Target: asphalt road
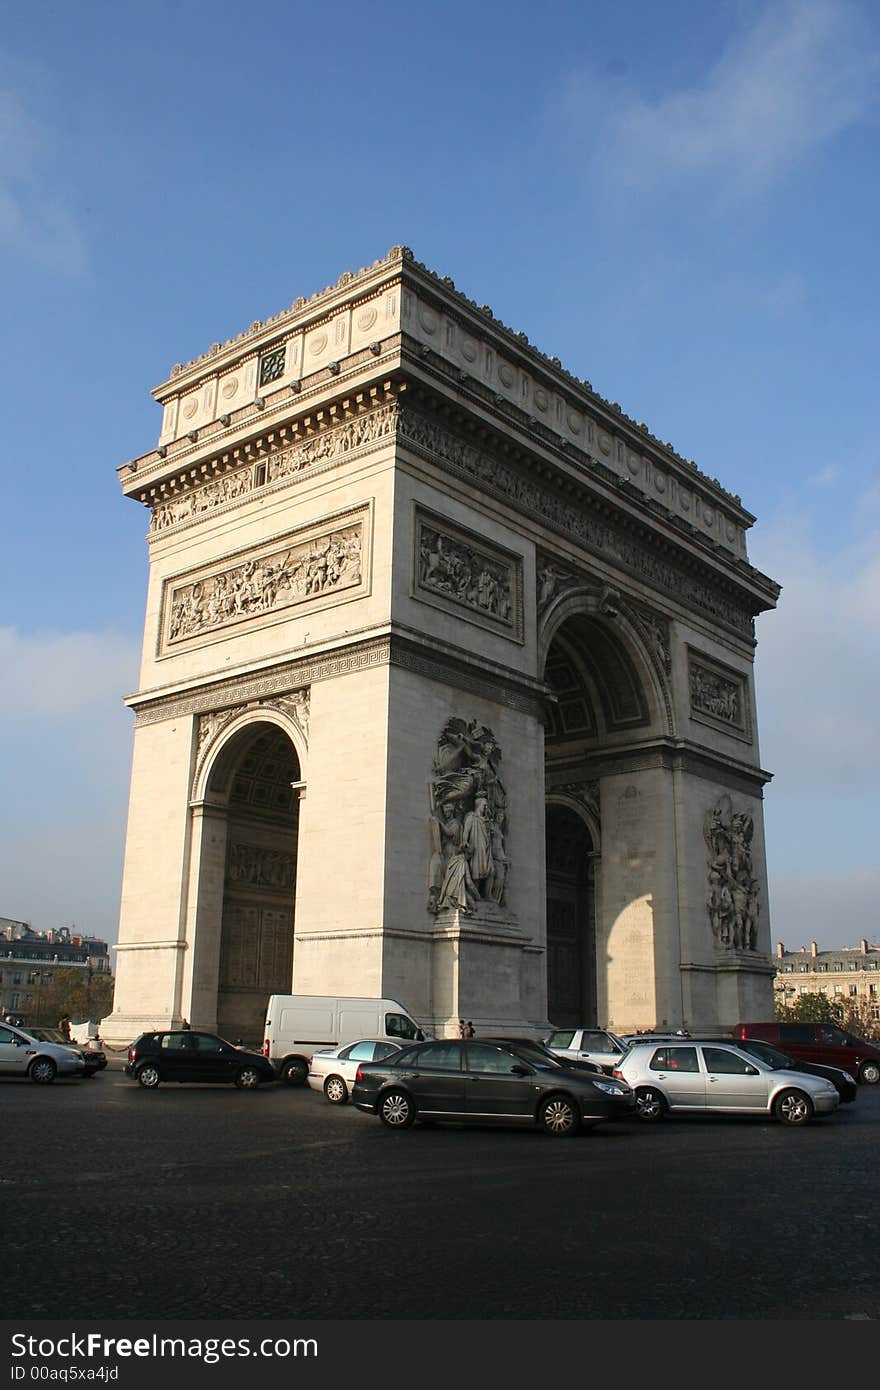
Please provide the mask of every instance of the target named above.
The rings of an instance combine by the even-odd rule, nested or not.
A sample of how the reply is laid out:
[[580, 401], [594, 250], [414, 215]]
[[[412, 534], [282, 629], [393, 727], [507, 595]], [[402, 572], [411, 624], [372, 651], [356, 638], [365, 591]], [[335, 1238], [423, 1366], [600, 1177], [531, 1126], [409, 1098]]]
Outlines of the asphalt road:
[[0, 1077], [2, 1236], [5, 1259], [4, 1318], [115, 1318], [712, 1319], [880, 1318], [876, 1181], [880, 1117], [880, 1088], [860, 1088], [858, 1100], [827, 1119], [793, 1130], [759, 1118], [709, 1117], [610, 1125], [574, 1139], [553, 1139], [536, 1132], [440, 1126], [393, 1133], [351, 1107], [332, 1107], [312, 1091], [270, 1087], [251, 1094], [232, 1087], [165, 1085], [150, 1093], [112, 1068], [93, 1079], [38, 1085]]

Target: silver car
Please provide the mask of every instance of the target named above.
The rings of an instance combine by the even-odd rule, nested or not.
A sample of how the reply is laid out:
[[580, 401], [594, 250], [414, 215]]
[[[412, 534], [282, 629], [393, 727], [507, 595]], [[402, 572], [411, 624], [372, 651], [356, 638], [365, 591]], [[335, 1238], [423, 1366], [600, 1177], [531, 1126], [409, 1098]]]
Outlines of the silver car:
[[556, 1029], [545, 1040], [545, 1045], [558, 1056], [572, 1060], [589, 1062], [600, 1067], [607, 1074], [611, 1074], [626, 1049], [626, 1045], [619, 1037], [608, 1030], [592, 1027]]
[[634, 1088], [638, 1118], [655, 1122], [668, 1113], [711, 1112], [767, 1114], [788, 1125], [802, 1125], [817, 1115], [830, 1114], [838, 1107], [840, 1096], [830, 1080], [794, 1071], [774, 1070], [760, 1060], [727, 1043], [683, 1040], [672, 1042], [633, 1043], [614, 1073]]
[[382, 1039], [365, 1039], [317, 1052], [312, 1056], [307, 1080], [311, 1088], [322, 1092], [331, 1104], [343, 1104], [347, 1101], [360, 1063], [384, 1060], [400, 1050], [404, 1044]]
[[66, 1046], [38, 1041], [24, 1030], [4, 1023], [0, 1025], [0, 1073], [16, 1076], [26, 1076], [35, 1083], [44, 1084], [52, 1082], [56, 1076], [84, 1076], [85, 1066], [81, 1053]]

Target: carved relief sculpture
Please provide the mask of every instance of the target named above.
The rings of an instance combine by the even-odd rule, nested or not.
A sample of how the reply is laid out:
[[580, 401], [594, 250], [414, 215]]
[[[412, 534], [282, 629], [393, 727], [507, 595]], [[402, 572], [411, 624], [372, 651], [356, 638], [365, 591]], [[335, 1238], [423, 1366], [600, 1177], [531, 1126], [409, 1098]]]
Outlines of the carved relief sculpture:
[[739, 683], [728, 679], [692, 661], [689, 669], [691, 707], [694, 712], [710, 714], [714, 717], [742, 728], [743, 722], [741, 708], [741, 688]]
[[753, 817], [749, 813], [733, 811], [729, 796], [724, 796], [708, 814], [704, 824], [704, 836], [708, 851], [708, 885], [707, 908], [716, 945], [725, 950], [756, 950], [759, 912], [758, 882], [753, 873], [752, 846], [754, 831]]
[[430, 780], [432, 852], [429, 871], [429, 911], [436, 913], [448, 908], [472, 914], [481, 901], [504, 904], [509, 863], [505, 845], [507, 830], [507, 799], [497, 768], [502, 756], [491, 730], [477, 722], [454, 718], [447, 721], [439, 740]]
[[516, 588], [513, 566], [468, 543], [464, 538], [439, 529], [420, 517], [418, 521], [417, 544], [418, 554], [417, 587], [498, 622], [509, 628], [514, 626], [516, 618]]
[[[329, 427], [319, 434], [269, 455], [266, 467], [266, 485], [287, 477], [291, 477], [320, 463], [343, 460], [354, 450], [391, 436], [395, 429], [398, 405], [393, 401], [335, 427]], [[151, 531], [162, 531], [180, 522], [190, 520], [215, 507], [248, 497], [256, 488], [253, 463], [249, 463], [221, 477], [202, 483], [156, 503], [151, 516]]]
[[227, 882], [281, 890], [292, 890], [295, 882], [295, 857], [289, 853], [242, 842], [230, 844], [227, 863]]
[[204, 634], [253, 616], [297, 605], [328, 591], [339, 591], [361, 583], [362, 522], [301, 540], [294, 540], [287, 548], [246, 560], [225, 570], [173, 588], [168, 601], [167, 640], [169, 644]]

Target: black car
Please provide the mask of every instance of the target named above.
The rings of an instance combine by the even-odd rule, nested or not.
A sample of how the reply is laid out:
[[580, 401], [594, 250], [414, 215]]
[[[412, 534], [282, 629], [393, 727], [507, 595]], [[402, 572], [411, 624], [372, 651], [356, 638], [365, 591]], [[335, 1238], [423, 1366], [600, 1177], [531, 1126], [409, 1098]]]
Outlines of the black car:
[[543, 1042], [524, 1037], [514, 1037], [499, 1036], [495, 1037], [481, 1037], [480, 1041], [490, 1042], [516, 1051], [528, 1059], [528, 1054], [545, 1061], [549, 1059], [552, 1063], [561, 1064], [564, 1068], [601, 1076], [605, 1075], [603, 1068], [593, 1063], [572, 1058], [563, 1057], [553, 1051]]
[[839, 1094], [841, 1103], [849, 1103], [855, 1101], [858, 1093], [857, 1083], [851, 1075], [839, 1068], [821, 1064], [807, 1062], [793, 1057], [774, 1046], [761, 1040], [745, 1038], [736, 1040], [736, 1047], [755, 1056], [773, 1069], [787, 1069], [822, 1077], [832, 1082]]
[[233, 1082], [241, 1088], [251, 1089], [276, 1079], [276, 1071], [271, 1062], [261, 1054], [230, 1043], [215, 1034], [186, 1030], [143, 1033], [130, 1047], [124, 1071], [146, 1088], [155, 1088], [163, 1081], [188, 1082]]
[[510, 1045], [481, 1040], [437, 1040], [411, 1046], [383, 1061], [362, 1064], [358, 1069], [351, 1099], [357, 1108], [376, 1115], [391, 1129], [405, 1129], [417, 1119], [432, 1122], [442, 1119], [537, 1126], [553, 1136], [573, 1135], [602, 1121], [630, 1117], [636, 1107], [633, 1093], [625, 1083], [598, 1075], [594, 1077], [567, 1067], [555, 1058], [545, 1058]]

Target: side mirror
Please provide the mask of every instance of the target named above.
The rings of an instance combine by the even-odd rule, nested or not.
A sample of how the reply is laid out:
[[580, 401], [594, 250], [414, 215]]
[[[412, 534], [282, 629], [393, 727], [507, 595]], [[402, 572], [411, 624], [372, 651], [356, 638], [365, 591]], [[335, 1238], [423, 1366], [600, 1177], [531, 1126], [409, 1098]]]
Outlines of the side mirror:
[[750, 1066], [746, 1068], [746, 1074], [751, 1075], [760, 1075], [759, 1069]]
[[515, 1075], [525, 1077], [533, 1074], [531, 1069], [521, 1064], [514, 1064], [510, 1069], [511, 1073]]

